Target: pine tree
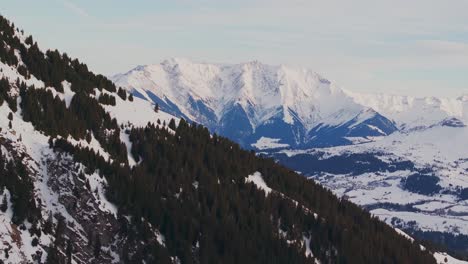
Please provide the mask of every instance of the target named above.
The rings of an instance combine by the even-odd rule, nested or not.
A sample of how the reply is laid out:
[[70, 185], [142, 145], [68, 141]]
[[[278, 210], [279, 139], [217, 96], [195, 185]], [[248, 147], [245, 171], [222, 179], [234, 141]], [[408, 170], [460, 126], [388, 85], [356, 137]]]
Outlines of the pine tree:
[[47, 234], [52, 234], [53, 228], [53, 217], [51, 212], [50, 212], [48, 217], [44, 224], [43, 229], [44, 233]]
[[8, 205], [7, 196], [6, 193], [3, 197], [2, 202], [0, 206], [0, 210], [3, 212], [6, 212], [7, 208], [8, 210]]
[[93, 254], [94, 252], [94, 256], [97, 260], [100, 256], [101, 252], [101, 243], [99, 234], [96, 234], [94, 247]]
[[32, 45], [34, 41], [33, 40], [32, 36], [30, 34], [25, 40], [25, 44], [30, 45]]
[[55, 236], [55, 241], [54, 243], [58, 245], [63, 245], [64, 240], [64, 236], [66, 228], [66, 225], [64, 217], [61, 215], [56, 215], [58, 216], [57, 227], [56, 225]]
[[174, 119], [171, 119], [168, 125], [169, 128], [173, 130], [176, 130], [176, 126], [175, 121]]
[[127, 96], [126, 91], [120, 87], [119, 86], [118, 93], [119, 96], [122, 100], [126, 100]]
[[66, 254], [67, 260], [67, 264], [71, 264], [72, 262], [72, 256], [73, 248], [70, 240], [67, 241]]
[[89, 131], [86, 135], [86, 140], [89, 144], [91, 142], [92, 138], [92, 136], [90, 132]]
[[45, 263], [48, 264], [56, 264], [60, 263], [60, 254], [58, 249], [56, 245], [55, 244], [49, 248], [46, 261]]
[[54, 144], [53, 137], [49, 137], [48, 142], [49, 148], [53, 148]]

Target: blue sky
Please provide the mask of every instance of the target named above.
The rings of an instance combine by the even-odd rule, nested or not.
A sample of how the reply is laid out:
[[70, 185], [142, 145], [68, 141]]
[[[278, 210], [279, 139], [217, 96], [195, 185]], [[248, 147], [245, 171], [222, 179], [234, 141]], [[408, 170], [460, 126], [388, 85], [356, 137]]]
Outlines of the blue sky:
[[13, 21], [36, 39], [43, 48], [56, 48], [87, 63], [95, 71], [108, 75], [129, 70], [137, 65], [157, 63], [169, 57], [183, 57], [202, 62], [219, 62], [234, 63], [257, 60], [270, 64], [286, 64], [307, 67], [338, 83], [343, 88], [356, 91], [380, 92], [421, 96], [429, 95], [455, 97], [468, 91], [468, 1], [462, 0], [437, 1], [433, 0], [392, 1], [368, 0], [339, 1], [291, 0], [286, 1], [272, 0], [238, 0], [234, 1], [218, 0], [127, 1], [113, 0], [16, 0], [2, 3], [1, 13]]

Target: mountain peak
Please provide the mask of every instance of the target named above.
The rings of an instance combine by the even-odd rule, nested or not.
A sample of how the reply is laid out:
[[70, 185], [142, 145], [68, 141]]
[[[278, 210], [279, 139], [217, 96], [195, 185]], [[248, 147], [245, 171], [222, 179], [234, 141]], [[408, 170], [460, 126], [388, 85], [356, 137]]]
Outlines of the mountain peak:
[[178, 65], [190, 64], [194, 64], [196, 63], [191, 60], [186, 58], [180, 57], [173, 57], [166, 59], [160, 63], [163, 65], [173, 65], [171, 66]]

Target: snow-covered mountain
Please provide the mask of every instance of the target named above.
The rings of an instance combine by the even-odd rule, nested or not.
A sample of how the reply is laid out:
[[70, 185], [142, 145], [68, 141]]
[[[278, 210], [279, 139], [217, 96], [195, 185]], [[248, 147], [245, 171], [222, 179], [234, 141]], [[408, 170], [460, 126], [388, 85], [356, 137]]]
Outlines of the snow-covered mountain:
[[310, 70], [285, 66], [269, 66], [256, 61], [238, 64], [219, 64], [197, 63], [184, 59], [171, 59], [155, 65], [139, 66], [126, 73], [116, 75], [112, 77], [117, 86], [125, 87], [137, 96], [158, 104], [162, 110], [206, 126], [212, 131], [228, 137], [240, 143], [245, 147], [260, 146], [282, 146], [301, 147], [342, 145], [352, 143], [354, 138], [365, 138], [385, 136], [394, 132], [396, 128], [392, 122], [374, 110], [357, 102], [334, 84]]
[[460, 96], [456, 98], [416, 97], [396, 95], [378, 94], [369, 94], [346, 91], [346, 94], [352, 97], [356, 103], [366, 106], [371, 108], [392, 120], [396, 123], [399, 129], [409, 131], [407, 130], [426, 128], [443, 122], [449, 126], [451, 122], [454, 126], [462, 126], [468, 122], [468, 95]]

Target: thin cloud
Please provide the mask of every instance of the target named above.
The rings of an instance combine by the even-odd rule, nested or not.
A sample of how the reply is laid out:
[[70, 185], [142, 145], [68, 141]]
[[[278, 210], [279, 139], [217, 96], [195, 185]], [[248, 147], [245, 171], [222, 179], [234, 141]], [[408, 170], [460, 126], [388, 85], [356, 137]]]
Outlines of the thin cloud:
[[72, 2], [73, 1], [65, 0], [60, 0], [60, 1], [63, 5], [66, 8], [77, 15], [83, 18], [90, 18], [90, 16], [88, 12], [86, 10]]
[[[53, 0], [81, 19], [70, 22], [82, 31], [81, 40], [89, 44], [92, 39], [94, 44], [82, 45], [72, 40], [76, 35], [61, 39], [71, 42], [71, 46], [97, 70], [109, 74], [127, 70], [137, 64], [157, 63], [168, 57], [187, 57], [200, 61], [213, 61], [233, 63], [255, 59], [272, 64], [290, 64], [309, 68], [351, 90], [399, 92], [430, 95], [458, 95], [466, 86], [466, 78], [463, 71], [468, 69], [468, 19], [464, 11], [468, 9], [468, 0], [451, 0], [450, 4], [436, 0], [390, 1], [356, 0], [351, 2], [336, 0], [323, 1], [319, 0], [239, 0], [234, 2], [222, 0], [173, 0], [176, 4], [159, 4], [155, 1], [135, 0], [129, 12], [110, 12], [102, 9], [109, 5], [92, 5], [93, 1], [63, 0]], [[120, 43], [124, 46], [109, 46], [108, 42]], [[101, 12], [101, 16], [94, 16], [94, 12]], [[131, 3], [121, 3], [123, 8]], [[99, 57], [94, 53], [99, 49]], [[85, 49], [86, 45], [94, 48]], [[104, 0], [109, 3], [114, 0]]]

